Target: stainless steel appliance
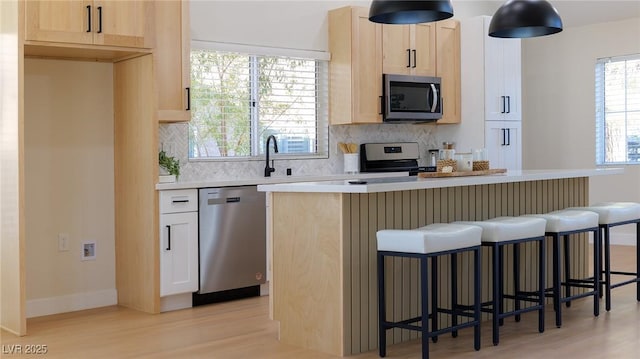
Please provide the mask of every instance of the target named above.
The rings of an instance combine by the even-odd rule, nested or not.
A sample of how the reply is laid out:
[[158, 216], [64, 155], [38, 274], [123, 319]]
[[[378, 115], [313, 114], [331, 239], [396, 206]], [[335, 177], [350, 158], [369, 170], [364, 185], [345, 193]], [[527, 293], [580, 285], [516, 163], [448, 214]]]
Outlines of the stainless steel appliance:
[[407, 171], [410, 175], [414, 175], [420, 172], [436, 172], [435, 164], [427, 166], [419, 166], [418, 161], [420, 157], [420, 153], [418, 143], [412, 142], [397, 142], [395, 143], [366, 143], [360, 145], [360, 172], [402, 172]]
[[383, 74], [383, 121], [388, 122], [430, 122], [442, 118], [443, 112], [441, 93], [441, 79], [437, 77]]
[[198, 294], [203, 294], [256, 286], [266, 282], [266, 214], [265, 193], [257, 191], [257, 186], [239, 186], [240, 187], [204, 188], [199, 190], [199, 289]]

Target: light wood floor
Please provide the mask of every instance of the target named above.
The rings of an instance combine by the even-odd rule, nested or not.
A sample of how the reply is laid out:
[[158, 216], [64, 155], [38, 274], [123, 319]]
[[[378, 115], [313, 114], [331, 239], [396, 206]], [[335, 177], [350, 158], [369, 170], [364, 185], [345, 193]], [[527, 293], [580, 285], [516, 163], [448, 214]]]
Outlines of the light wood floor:
[[[23, 356], [54, 358], [306, 358], [331, 358], [335, 357], [280, 344], [277, 339], [277, 323], [268, 320], [268, 298], [263, 297], [205, 306], [158, 315], [150, 315], [119, 307], [110, 307], [30, 319], [28, 323], [29, 336], [17, 337], [2, 331], [0, 358], [17, 358], [22, 356], [6, 353], [17, 345], [47, 345], [48, 355]], [[595, 319], [592, 314], [592, 299], [584, 299], [574, 302], [571, 308], [563, 310], [563, 328], [555, 328], [552, 309], [547, 311], [545, 333], [537, 333], [537, 316], [531, 313], [524, 315], [520, 324], [508, 318], [501, 330], [500, 345], [491, 345], [490, 325], [483, 325], [482, 349], [477, 352], [473, 350], [472, 329], [463, 330], [457, 339], [443, 335], [438, 343], [431, 345], [431, 358], [585, 358], [640, 358], [640, 306], [635, 299], [635, 286], [629, 285], [614, 290], [612, 310], [607, 314], [602, 303], [601, 315]], [[634, 270], [634, 247], [615, 247], [612, 254], [615, 268]], [[420, 358], [420, 342], [411, 343], [389, 346], [387, 358]], [[369, 352], [353, 358], [378, 358], [377, 352]]]

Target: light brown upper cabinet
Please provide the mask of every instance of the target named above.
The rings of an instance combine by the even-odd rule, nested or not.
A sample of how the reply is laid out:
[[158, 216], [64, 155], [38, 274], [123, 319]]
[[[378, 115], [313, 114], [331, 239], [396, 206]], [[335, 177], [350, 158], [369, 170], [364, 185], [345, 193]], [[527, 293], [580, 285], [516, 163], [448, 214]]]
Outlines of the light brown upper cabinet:
[[451, 19], [430, 23], [411, 25], [381, 25], [368, 21], [368, 8], [358, 7], [344, 7], [329, 11], [329, 45], [331, 54], [330, 69], [330, 124], [349, 124], [382, 123], [382, 74], [406, 74], [420, 76], [436, 76], [442, 79], [443, 118], [437, 121], [438, 124], [461, 123], [460, 98], [461, 91], [460, 54], [460, 28], [459, 21]]
[[368, 21], [368, 9], [359, 7], [344, 7], [329, 11], [329, 45], [331, 54], [330, 69], [330, 124], [350, 124], [381, 123], [382, 67], [382, 25]]
[[424, 24], [406, 25], [382, 25], [383, 33], [383, 73], [394, 74], [403, 74], [423, 76], [434, 76], [436, 72], [436, 28], [435, 23], [422, 23]]
[[437, 124], [453, 124], [461, 122], [461, 61], [460, 38], [460, 23], [456, 20], [448, 19], [436, 22], [436, 42], [437, 46], [436, 55], [436, 76], [441, 77], [441, 89], [443, 108], [443, 117], [437, 121]]
[[185, 122], [191, 120], [190, 81], [190, 39], [189, 0], [173, 0], [155, 2], [156, 24], [156, 35], [157, 45], [154, 51], [154, 67], [156, 83], [158, 94], [158, 111], [157, 115], [160, 122]]
[[25, 2], [26, 26], [25, 40], [68, 44], [89, 45], [96, 45], [133, 48], [152, 48], [154, 44], [153, 27], [153, 2], [146, 0], [133, 1], [111, 0], [67, 0], [45, 1], [31, 0]]

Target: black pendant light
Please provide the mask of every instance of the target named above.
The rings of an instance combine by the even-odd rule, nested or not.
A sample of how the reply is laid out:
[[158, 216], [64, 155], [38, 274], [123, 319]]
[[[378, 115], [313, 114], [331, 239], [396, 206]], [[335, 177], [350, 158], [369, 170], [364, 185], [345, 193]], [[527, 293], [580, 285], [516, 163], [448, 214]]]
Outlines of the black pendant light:
[[412, 24], [430, 22], [446, 19], [453, 16], [453, 9], [450, 1], [404, 1], [382, 0], [373, 0], [370, 7], [369, 20], [376, 23], [393, 24]]
[[491, 21], [489, 29], [489, 36], [503, 38], [524, 38], [550, 35], [562, 31], [562, 21], [556, 9], [547, 0], [508, 0], [495, 13]]

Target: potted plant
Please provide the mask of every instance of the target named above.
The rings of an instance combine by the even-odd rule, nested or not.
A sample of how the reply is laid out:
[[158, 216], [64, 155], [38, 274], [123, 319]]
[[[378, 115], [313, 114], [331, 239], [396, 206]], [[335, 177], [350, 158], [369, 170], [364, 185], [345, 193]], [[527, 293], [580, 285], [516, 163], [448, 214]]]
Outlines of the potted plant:
[[180, 165], [179, 160], [176, 160], [173, 156], [168, 156], [164, 150], [159, 151], [159, 162], [160, 172], [159, 181], [160, 183], [171, 182], [175, 182], [178, 177], [180, 173]]

